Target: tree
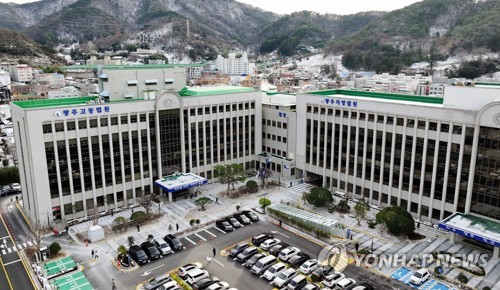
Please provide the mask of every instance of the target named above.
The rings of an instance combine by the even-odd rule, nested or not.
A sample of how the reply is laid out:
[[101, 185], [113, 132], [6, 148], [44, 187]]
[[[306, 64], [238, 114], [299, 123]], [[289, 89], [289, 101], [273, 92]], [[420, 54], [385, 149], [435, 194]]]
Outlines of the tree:
[[88, 207], [88, 211], [92, 221], [93, 225], [98, 225], [98, 221], [100, 216], [99, 213], [97, 205], [92, 201], [90, 202], [90, 206]]
[[415, 224], [413, 219], [410, 213], [405, 209], [401, 207], [397, 206], [391, 206], [383, 209], [377, 213], [376, 218], [376, 222], [379, 224], [384, 223], [390, 233], [397, 236], [404, 235], [408, 235], [413, 233], [415, 229]]
[[43, 230], [41, 226], [37, 220], [35, 224], [31, 229], [31, 234], [30, 232], [31, 238], [36, 249], [36, 259], [37, 261], [41, 261], [41, 254], [40, 252], [41, 244], [43, 237]]
[[265, 188], [268, 178], [272, 176], [272, 171], [269, 169], [265, 167], [259, 168], [258, 175], [261, 181], [261, 188]]
[[213, 202], [212, 201], [210, 198], [206, 197], [202, 197], [195, 200], [195, 204], [199, 206], [200, 206], [200, 210], [203, 211], [205, 210], [205, 206]]
[[320, 187], [316, 187], [312, 189], [311, 190], [306, 196], [306, 198], [309, 203], [319, 207], [325, 206], [327, 203], [331, 203], [333, 200], [331, 193], [328, 189]]
[[340, 200], [337, 206], [337, 209], [341, 214], [349, 212], [350, 208], [350, 206], [348, 204], [347, 200], [343, 199], [341, 200]]
[[214, 177], [218, 178], [218, 182], [228, 185], [228, 193], [230, 190], [230, 186], [232, 185], [234, 191], [234, 185], [239, 182], [243, 182], [246, 180], [245, 171], [243, 165], [239, 164], [230, 164], [228, 165], [218, 165], [214, 167]]
[[370, 210], [370, 208], [369, 206], [364, 199], [363, 200], [357, 203], [354, 208], [357, 222], [359, 227], [360, 224], [361, 226], [361, 220], [365, 219], [366, 215], [366, 212]]
[[0, 185], [4, 185], [12, 183], [19, 183], [20, 181], [19, 175], [19, 171], [17, 167], [11, 166], [13, 167], [6, 167], [0, 168], [0, 178], [1, 182]]
[[61, 249], [60, 245], [58, 244], [60, 243], [54, 242], [49, 246], [49, 248], [51, 255], [57, 255], [58, 253]]
[[271, 205], [271, 201], [269, 199], [265, 198], [260, 198], [259, 200], [259, 204], [264, 210], [267, 206]]
[[127, 250], [125, 246], [124, 245], [120, 245], [117, 250], [119, 254], [122, 254], [123, 255], [127, 253]]
[[251, 193], [254, 193], [258, 191], [258, 186], [257, 182], [256, 182], [253, 180], [249, 180], [248, 182], [247, 180], [246, 186], [247, 190]]
[[149, 212], [152, 206], [152, 200], [154, 197], [153, 195], [148, 192], [144, 192], [141, 190], [137, 190], [136, 195], [136, 196], [140, 197], [138, 198], [138, 202], [146, 211], [146, 215], [150, 216], [149, 215]]

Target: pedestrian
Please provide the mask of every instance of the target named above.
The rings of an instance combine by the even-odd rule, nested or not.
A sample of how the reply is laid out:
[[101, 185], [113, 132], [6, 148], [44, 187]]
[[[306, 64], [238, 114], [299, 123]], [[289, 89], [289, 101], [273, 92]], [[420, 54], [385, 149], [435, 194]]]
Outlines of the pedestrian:
[[358, 252], [359, 248], [359, 244], [360, 243], [356, 242], [355, 247], [356, 252]]
[[94, 255], [95, 259], [98, 259], [97, 250], [95, 250]]
[[176, 225], [176, 231], [179, 231], [179, 226], [177, 222]]
[[140, 226], [139, 225], [135, 226], [137, 227], [137, 231], [140, 232]]
[[94, 250], [91, 251], [92, 259], [94, 259], [95, 252], [94, 251]]
[[420, 227], [420, 222], [417, 222], [417, 229], [421, 228]]
[[114, 211], [115, 210], [111, 209], [111, 217], [113, 217]]
[[217, 204], [219, 204], [218, 199], [218, 197], [216, 197], [215, 202]]
[[214, 246], [212, 250], [213, 254], [213, 256], [214, 258], [216, 254], [216, 250]]
[[282, 220], [280, 218], [279, 222], [279, 226], [281, 229], [282, 225]]
[[114, 279], [112, 279], [112, 290], [116, 290], [117, 289], [115, 283]]
[[292, 186], [292, 181], [290, 181], [290, 189]]

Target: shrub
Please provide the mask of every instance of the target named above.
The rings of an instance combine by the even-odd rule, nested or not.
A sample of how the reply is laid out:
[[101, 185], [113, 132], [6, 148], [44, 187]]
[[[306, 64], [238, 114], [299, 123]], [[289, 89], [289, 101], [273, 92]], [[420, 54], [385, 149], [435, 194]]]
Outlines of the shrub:
[[333, 200], [331, 193], [329, 190], [321, 187], [316, 187], [311, 190], [309, 194], [305, 195], [308, 202], [309, 203], [319, 207], [325, 206], [327, 204], [332, 202]]
[[126, 254], [127, 252], [127, 250], [125, 246], [124, 245], [120, 245], [117, 250], [119, 254]]
[[194, 226], [196, 222], [196, 220], [195, 219], [191, 219], [189, 222], [190, 226]]
[[199, 206], [201, 211], [204, 211], [206, 206], [207, 205], [213, 202], [212, 201], [210, 198], [206, 197], [202, 197], [196, 200], [195, 199], [195, 204]]
[[376, 227], [377, 223], [374, 221], [368, 221], [368, 226], [370, 229], [374, 229]]
[[492, 289], [488, 286], [486, 286], [481, 289], [483, 290], [490, 290]]
[[58, 244], [60, 243], [54, 242], [49, 246], [49, 248], [51, 255], [57, 255], [58, 253], [61, 249], [60, 245]]
[[130, 218], [130, 220], [135, 220], [139, 219], [144, 218], [147, 216], [145, 212], [141, 211], [137, 211], [133, 213], [132, 214]]
[[257, 182], [253, 180], [249, 180], [248, 182], [247, 180], [246, 187], [249, 193], [254, 193], [258, 192], [258, 186]]
[[401, 207], [397, 206], [391, 206], [383, 209], [376, 214], [376, 219], [377, 223], [386, 225], [389, 232], [390, 233], [397, 236], [402, 235], [408, 235], [414, 232], [415, 228], [415, 223], [410, 213], [405, 209]]
[[114, 219], [112, 223], [112, 227], [113, 226], [125, 223], [126, 221], [127, 220], [123, 217], [118, 217]]
[[464, 274], [460, 273], [457, 278], [457, 279], [460, 283], [464, 284], [468, 283], [468, 279], [469, 280]]
[[259, 200], [259, 204], [264, 210], [267, 206], [271, 205], [271, 201], [269, 199], [265, 198], [260, 198]]
[[201, 221], [199, 220], [201, 219], [196, 219], [196, 224], [199, 225]]

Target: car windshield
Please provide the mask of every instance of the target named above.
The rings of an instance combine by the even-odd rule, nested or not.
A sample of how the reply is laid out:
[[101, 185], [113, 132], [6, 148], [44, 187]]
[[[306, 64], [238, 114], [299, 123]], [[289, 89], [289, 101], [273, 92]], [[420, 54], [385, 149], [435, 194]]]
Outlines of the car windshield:
[[236, 248], [233, 249], [238, 250], [245, 246], [246, 245], [241, 244], [234, 247]]
[[258, 261], [255, 265], [258, 269], [259, 268], [262, 266], [262, 263]]
[[222, 222], [223, 226], [228, 227], [229, 225], [229, 223], [227, 222]]
[[421, 278], [422, 276], [422, 274], [418, 272], [414, 273], [414, 276], [418, 278]]
[[243, 253], [244, 254], [249, 254], [252, 250], [253, 252], [253, 248], [248, 248], [244, 250]]
[[171, 243], [176, 244], [181, 244], [181, 242], [177, 239], [175, 239], [171, 241], [173, 242]]
[[282, 272], [279, 274], [278, 274], [277, 278], [278, 276], [278, 278], [283, 280], [287, 278], [288, 275], [286, 273]]
[[269, 270], [270, 273], [275, 273], [276, 272], [276, 268], [275, 267], [271, 267]]
[[253, 256], [250, 260], [252, 262], [253, 262], [259, 259], [260, 258], [262, 257], [258, 255]]
[[157, 252], [157, 248], [155, 247], [149, 247], [148, 250], [153, 253]]
[[161, 244], [160, 247], [162, 248], [166, 248], [169, 246], [166, 244]]

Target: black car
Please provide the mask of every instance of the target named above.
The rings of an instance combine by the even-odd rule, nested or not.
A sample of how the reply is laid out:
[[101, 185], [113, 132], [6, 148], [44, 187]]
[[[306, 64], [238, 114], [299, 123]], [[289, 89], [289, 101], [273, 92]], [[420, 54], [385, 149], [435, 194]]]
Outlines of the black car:
[[291, 257], [288, 261], [289, 265], [294, 268], [298, 268], [305, 262], [310, 259], [310, 256], [304, 253], [300, 253], [296, 255]]
[[242, 214], [246, 215], [252, 222], [255, 222], [259, 221], [259, 217], [253, 212], [248, 210], [244, 210], [243, 212], [242, 210]]
[[184, 247], [184, 246], [180, 240], [173, 235], [171, 234], [167, 234], [164, 238], [165, 242], [167, 242], [172, 250], [175, 251], [181, 251]]
[[[312, 275], [310, 275], [313, 280], [314, 281], [318, 281], [318, 282], [322, 281], [325, 277], [335, 272], [334, 268], [330, 266], [323, 266], [319, 267], [310, 274]], [[313, 277], [314, 275], [314, 279]]]
[[211, 277], [207, 277], [207, 278], [202, 279], [195, 283], [192, 288], [194, 289], [192, 290], [200, 290], [205, 289], [209, 286], [219, 281], [218, 279], [215, 279]]
[[281, 242], [276, 245], [272, 246], [268, 251], [271, 255], [278, 256], [279, 253], [286, 248], [290, 246], [290, 245], [284, 242]]
[[240, 224], [245, 225], [247, 225], [251, 223], [251, 220], [245, 215], [241, 213], [238, 213], [234, 215], [234, 218], [236, 218]]
[[238, 254], [236, 260], [242, 263], [244, 263], [245, 262], [253, 256], [258, 253], [258, 249], [255, 247], [248, 247]]
[[160, 258], [160, 251], [159, 253], [157, 246], [150, 242], [145, 242], [141, 244], [141, 249], [144, 250], [144, 251], [149, 258], [151, 260], [155, 260]]
[[140, 265], [148, 263], [149, 260], [147, 255], [139, 246], [135, 245], [134, 245], [129, 248], [129, 253], [132, 258]]
[[234, 230], [233, 226], [226, 221], [224, 220], [217, 220], [216, 223], [216, 227], [226, 232], [229, 232]]
[[252, 268], [253, 265], [260, 259], [266, 256], [265, 254], [261, 254], [259, 253], [254, 255], [244, 263], [247, 268]]
[[231, 257], [235, 257], [241, 252], [245, 249], [249, 247], [249, 243], [245, 242], [238, 244], [231, 249], [230, 254]]
[[256, 246], [260, 246], [260, 244], [264, 242], [264, 241], [268, 239], [272, 239], [273, 237], [273, 235], [268, 233], [262, 233], [252, 238], [252, 244], [254, 244]]

